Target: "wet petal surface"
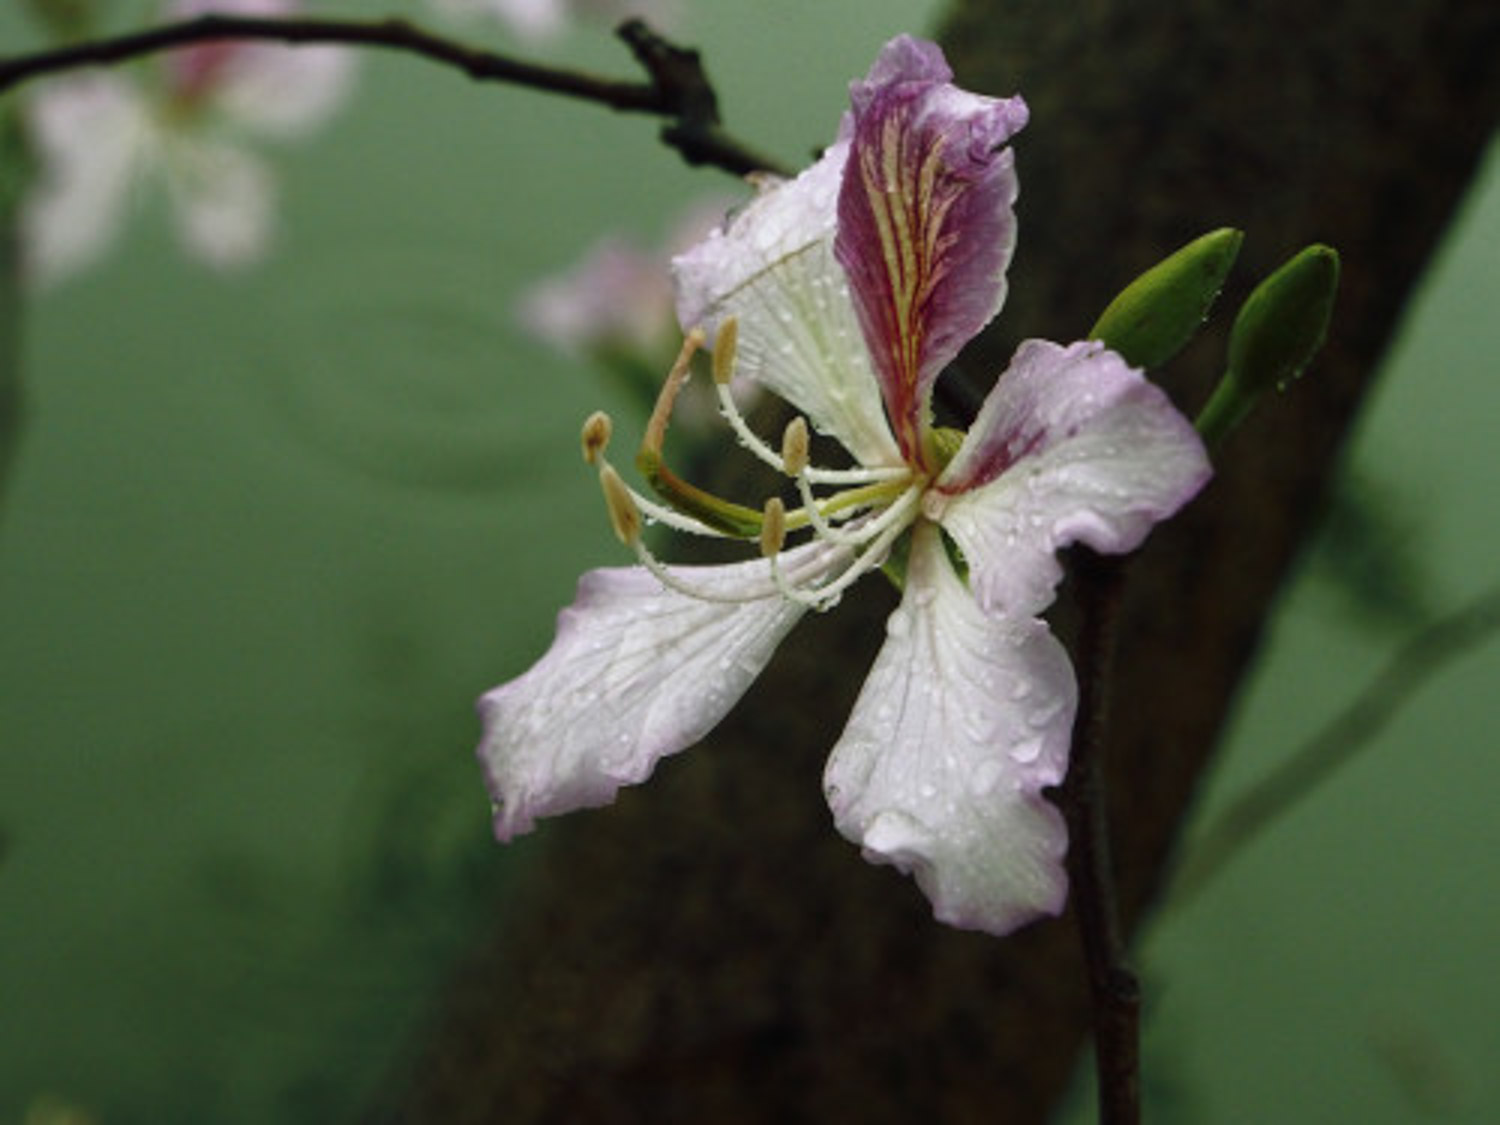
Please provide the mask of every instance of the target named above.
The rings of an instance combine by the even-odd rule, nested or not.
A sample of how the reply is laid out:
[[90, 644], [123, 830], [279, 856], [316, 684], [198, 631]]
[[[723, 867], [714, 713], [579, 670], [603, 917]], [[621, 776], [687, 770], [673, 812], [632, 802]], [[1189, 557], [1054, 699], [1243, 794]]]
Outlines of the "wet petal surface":
[[[779, 595], [768, 580], [768, 563], [758, 560], [726, 566], [670, 568], [698, 588], [724, 595], [761, 595], [740, 603], [704, 601], [667, 589], [641, 567], [592, 570], [580, 579], [576, 601], [560, 613], [556, 639], [544, 657], [523, 676], [485, 694], [478, 703], [485, 730], [478, 752], [494, 802], [496, 835], [503, 840], [532, 829], [535, 818], [611, 803], [619, 787], [645, 781], [660, 758], [681, 751], [701, 739], [742, 696], [806, 608]], [[848, 553], [815, 544], [784, 553], [780, 563], [794, 580], [808, 580], [834, 567]]]
[[1154, 523], [1174, 513], [1202, 487], [1212, 473], [1207, 456], [1193, 428], [1160, 390], [1098, 343], [1080, 342], [1065, 347], [1044, 341], [1026, 341], [989, 396], [962, 446], [938, 481], [942, 524], [965, 554], [976, 595], [987, 610], [1030, 616], [1049, 605], [1062, 572], [1054, 554], [1075, 541], [1105, 553], [1123, 553], [1137, 548]]
[[1077, 695], [1064, 649], [1038, 620], [996, 618], [983, 613], [952, 568], [935, 527], [925, 525], [914, 535], [904, 599], [888, 623], [888, 636], [825, 770], [825, 791], [839, 831], [862, 848], [867, 859], [911, 873], [933, 905], [936, 918], [951, 925], [1002, 935], [1040, 914], [1060, 912], [1064, 901], [1066, 832], [1061, 816], [1040, 792], [1063, 779]]

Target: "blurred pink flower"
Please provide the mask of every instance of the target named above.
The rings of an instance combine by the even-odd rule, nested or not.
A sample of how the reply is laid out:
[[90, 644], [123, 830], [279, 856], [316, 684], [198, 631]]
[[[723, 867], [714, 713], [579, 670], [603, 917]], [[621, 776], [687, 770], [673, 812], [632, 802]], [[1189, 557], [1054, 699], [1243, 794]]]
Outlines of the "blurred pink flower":
[[695, 203], [676, 223], [661, 250], [647, 250], [623, 236], [609, 236], [596, 243], [576, 265], [538, 283], [522, 295], [517, 307], [518, 320], [532, 334], [570, 356], [621, 359], [641, 364], [653, 372], [653, 386], [677, 350], [678, 338], [670, 258], [691, 246], [723, 222], [732, 200], [716, 198]]
[[[346, 97], [353, 81], [353, 56], [341, 49], [226, 41], [195, 45], [164, 57], [153, 75], [102, 72], [60, 78], [41, 87], [27, 102], [24, 110], [40, 163], [39, 177], [22, 211], [28, 276], [40, 284], [55, 282], [101, 258], [121, 229], [137, 191], [154, 180], [165, 188], [180, 241], [190, 254], [221, 270], [249, 264], [265, 254], [274, 227], [275, 185], [271, 170], [246, 142], [248, 138], [295, 139], [321, 126]], [[294, 0], [175, 0], [164, 11], [164, 20], [178, 20], [209, 12], [272, 16], [296, 13]]]

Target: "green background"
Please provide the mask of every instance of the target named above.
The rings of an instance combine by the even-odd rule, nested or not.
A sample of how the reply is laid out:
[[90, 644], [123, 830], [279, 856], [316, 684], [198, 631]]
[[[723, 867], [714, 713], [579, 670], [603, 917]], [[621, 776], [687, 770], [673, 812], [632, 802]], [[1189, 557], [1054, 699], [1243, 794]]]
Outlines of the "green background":
[[[506, 852], [488, 843], [488, 807], [473, 760], [473, 697], [535, 659], [581, 568], [620, 560], [591, 477], [576, 460], [577, 423], [601, 405], [630, 428], [639, 413], [584, 365], [558, 357], [518, 329], [512, 305], [527, 284], [567, 266], [606, 232], [656, 241], [694, 198], [735, 187], [722, 173], [689, 169], [654, 141], [654, 122], [467, 79], [413, 58], [366, 54], [354, 103], [312, 143], [279, 151], [283, 228], [275, 256], [247, 275], [220, 279], [177, 253], [159, 199], [148, 199], [104, 265], [32, 301], [24, 356], [30, 415], [0, 518], [0, 1118], [18, 1122], [41, 1095], [61, 1096], [107, 1122], [330, 1121], [349, 1113], [400, 1049], [465, 937], [503, 902]], [[1154, 925], [1141, 957], [1150, 992], [1147, 1086], [1161, 1121], [1500, 1120], [1496, 903], [1493, 731], [1500, 644], [1448, 668], [1346, 772], [1256, 841], [1202, 897]], [[1492, 159], [1408, 318], [1351, 458], [1421, 574], [1423, 606], [1445, 610], [1493, 582], [1500, 551], [1492, 494], [1500, 181]], [[794, 164], [828, 139], [853, 78], [891, 34], [930, 26], [937, 3], [896, 0], [698, 0], [678, 30], [703, 49], [735, 132]], [[1206, 815], [1339, 709], [1378, 667], [1408, 626], [1380, 624], [1312, 567], [1285, 598], [1206, 805]], [[540, 52], [566, 62], [631, 76], [625, 53], [597, 29], [584, 29]], [[6, 50], [28, 41], [9, 6], [0, 16]], [[389, 5], [347, 2], [325, 10], [378, 13]], [[506, 44], [500, 31], [473, 24], [472, 38]]]

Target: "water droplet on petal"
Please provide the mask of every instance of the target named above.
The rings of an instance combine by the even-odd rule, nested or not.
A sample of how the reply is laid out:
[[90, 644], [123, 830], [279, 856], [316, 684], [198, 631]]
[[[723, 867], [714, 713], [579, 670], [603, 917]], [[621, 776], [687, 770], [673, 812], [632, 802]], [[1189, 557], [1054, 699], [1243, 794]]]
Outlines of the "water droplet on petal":
[[1027, 740], [1010, 747], [1010, 756], [1016, 761], [1024, 764], [1036, 761], [1040, 754], [1044, 741], [1039, 737]]
[[889, 618], [887, 622], [887, 632], [890, 637], [896, 639], [902, 639], [908, 636], [910, 632], [911, 624], [909, 615], [903, 610], [897, 609]]

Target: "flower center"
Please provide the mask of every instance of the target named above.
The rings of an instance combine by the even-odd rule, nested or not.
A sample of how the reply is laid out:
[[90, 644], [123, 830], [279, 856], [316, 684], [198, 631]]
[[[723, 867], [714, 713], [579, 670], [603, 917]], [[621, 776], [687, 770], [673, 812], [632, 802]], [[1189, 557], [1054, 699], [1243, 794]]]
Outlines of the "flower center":
[[[608, 416], [597, 412], [586, 421], [582, 435], [584, 459], [597, 466], [615, 534], [666, 587], [705, 601], [742, 602], [778, 595], [819, 610], [830, 608], [856, 580], [884, 563], [893, 546], [920, 516], [931, 477], [910, 465], [828, 469], [810, 464], [810, 435], [805, 419], [798, 415], [786, 427], [778, 450], [753, 431], [737, 407], [730, 389], [736, 364], [737, 322], [729, 318], [719, 327], [712, 351], [712, 370], [722, 414], [742, 447], [786, 479], [797, 500], [790, 506], [781, 495], [771, 495], [756, 508], [723, 498], [683, 480], [665, 464], [663, 449], [672, 411], [706, 337], [701, 328], [690, 331], [657, 399], [635, 461], [659, 502], [629, 488], [605, 456], [612, 428]], [[643, 524], [656, 523], [692, 534], [757, 542], [766, 565], [765, 578], [729, 595], [694, 581], [694, 567], [667, 567], [643, 542]], [[825, 549], [783, 559], [789, 534], [810, 532], [807, 545], [819, 544]]]

